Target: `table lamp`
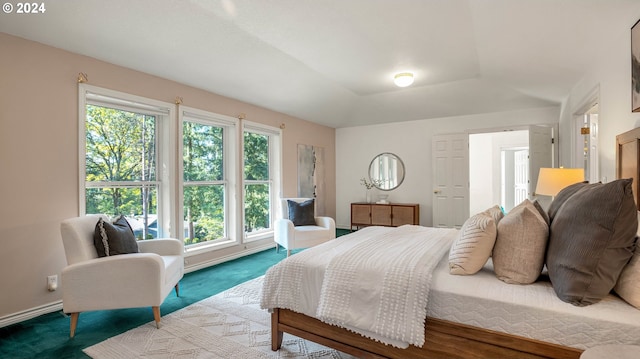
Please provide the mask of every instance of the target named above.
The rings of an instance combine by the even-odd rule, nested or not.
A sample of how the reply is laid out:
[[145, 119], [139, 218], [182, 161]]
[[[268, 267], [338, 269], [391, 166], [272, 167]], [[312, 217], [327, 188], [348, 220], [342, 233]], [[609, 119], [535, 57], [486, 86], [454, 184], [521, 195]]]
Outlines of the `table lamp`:
[[564, 188], [572, 184], [584, 181], [584, 169], [580, 168], [540, 168], [537, 184], [535, 191], [535, 195], [544, 195], [554, 197]]

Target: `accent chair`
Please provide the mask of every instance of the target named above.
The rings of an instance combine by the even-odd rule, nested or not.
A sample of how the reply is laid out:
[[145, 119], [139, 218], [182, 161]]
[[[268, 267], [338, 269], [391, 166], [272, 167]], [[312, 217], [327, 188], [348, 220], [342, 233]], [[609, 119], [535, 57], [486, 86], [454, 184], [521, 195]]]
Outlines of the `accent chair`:
[[[275, 222], [275, 228], [274, 239], [276, 243], [276, 249], [279, 250], [279, 246], [284, 247], [287, 251], [287, 256], [290, 256], [292, 249], [306, 248], [320, 244], [335, 238], [336, 234], [335, 222], [333, 218], [322, 216], [315, 216], [315, 208], [311, 207], [313, 211], [307, 217], [311, 219], [304, 225], [295, 225], [295, 218], [291, 218], [290, 214], [295, 213], [290, 210], [289, 201], [291, 201], [301, 205], [309, 202], [311, 198], [281, 198], [280, 203], [279, 219], [278, 217]], [[311, 206], [315, 206], [314, 202]]]
[[61, 233], [68, 265], [63, 270], [61, 276], [63, 295], [63, 312], [71, 314], [70, 337], [74, 337], [80, 312], [151, 306], [157, 327], [160, 327], [160, 306], [173, 288], [179, 297], [179, 283], [184, 273], [184, 245], [179, 239], [167, 238], [137, 241], [138, 253], [133, 253], [99, 257], [94, 242], [94, 234], [99, 218], [108, 221], [108, 217], [104, 215], [89, 215], [64, 220], [61, 224]]

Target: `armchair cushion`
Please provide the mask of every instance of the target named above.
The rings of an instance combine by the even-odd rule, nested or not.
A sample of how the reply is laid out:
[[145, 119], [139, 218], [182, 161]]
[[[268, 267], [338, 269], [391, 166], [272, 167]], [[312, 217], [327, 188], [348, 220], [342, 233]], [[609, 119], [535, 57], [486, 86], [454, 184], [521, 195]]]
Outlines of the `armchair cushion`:
[[288, 206], [288, 210], [289, 220], [293, 221], [294, 226], [299, 226], [316, 225], [315, 216], [315, 212], [314, 210], [315, 206], [314, 199], [311, 199], [300, 203], [292, 200], [287, 200]]
[[130, 226], [125, 217], [121, 215], [121, 216], [111, 223], [100, 218], [95, 228], [94, 237], [94, 243], [99, 257], [105, 257], [122, 254], [135, 253], [139, 253], [137, 242]]

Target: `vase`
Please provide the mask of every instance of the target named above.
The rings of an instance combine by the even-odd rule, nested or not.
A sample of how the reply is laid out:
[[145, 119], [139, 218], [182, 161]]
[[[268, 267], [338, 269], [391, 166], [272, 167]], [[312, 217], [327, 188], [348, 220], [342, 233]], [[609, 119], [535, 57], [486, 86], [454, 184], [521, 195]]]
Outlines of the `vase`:
[[370, 193], [371, 191], [367, 189], [366, 192], [366, 203], [371, 203], [371, 193]]

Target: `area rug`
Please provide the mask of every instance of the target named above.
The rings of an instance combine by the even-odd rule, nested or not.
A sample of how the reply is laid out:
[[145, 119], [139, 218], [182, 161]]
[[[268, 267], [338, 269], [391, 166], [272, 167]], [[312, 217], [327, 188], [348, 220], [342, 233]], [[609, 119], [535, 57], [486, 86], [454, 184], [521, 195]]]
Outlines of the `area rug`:
[[351, 359], [355, 357], [340, 352], [285, 333], [282, 348], [276, 352], [271, 351], [270, 314], [259, 307], [263, 277], [259, 277], [162, 317], [161, 326], [157, 329], [154, 321], [106, 340], [83, 350], [89, 356], [95, 359], [138, 358], [236, 358], [241, 359], [278, 358], [314, 358]]

